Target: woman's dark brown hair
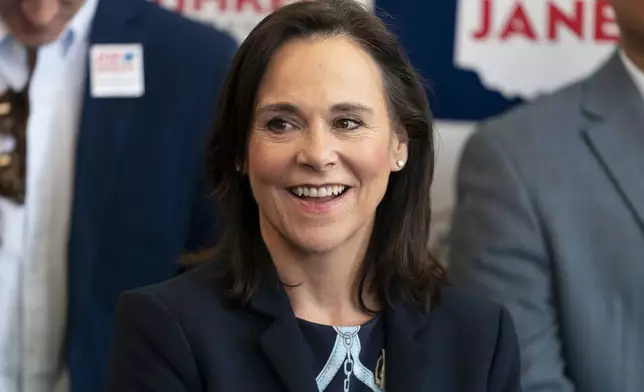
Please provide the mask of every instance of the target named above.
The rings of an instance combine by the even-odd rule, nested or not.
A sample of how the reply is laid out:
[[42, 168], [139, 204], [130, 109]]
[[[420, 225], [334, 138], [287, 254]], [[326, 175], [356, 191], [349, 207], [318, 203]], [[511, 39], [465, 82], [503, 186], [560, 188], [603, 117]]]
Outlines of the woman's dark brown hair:
[[445, 274], [441, 265], [432, 258], [428, 249], [431, 210], [430, 195], [434, 164], [433, 128], [432, 117], [424, 88], [405, 56], [396, 38], [376, 15], [360, 4], [351, 0], [322, 0], [299, 2], [282, 7], [260, 22], [241, 45], [232, 63], [219, 100], [213, 132], [207, 148], [208, 172], [215, 187], [215, 194], [226, 214], [225, 233], [215, 253], [228, 261], [226, 275], [230, 284], [230, 294], [243, 302], [247, 302], [268, 275], [263, 272], [270, 262], [260, 234], [258, 208], [250, 189], [248, 178], [238, 170], [244, 161], [253, 119], [257, 91], [272, 56], [285, 43], [293, 39], [321, 39], [338, 36], [351, 38], [370, 54], [380, 68], [388, 101], [392, 122], [405, 132], [409, 142], [407, 162], [403, 170], [391, 174], [389, 184], [384, 197], [377, 209], [374, 228], [356, 288], [356, 294], [364, 311], [370, 311], [364, 303], [362, 294], [368, 277], [370, 288], [381, 302], [392, 305], [397, 300], [410, 302], [428, 309], [445, 280]]

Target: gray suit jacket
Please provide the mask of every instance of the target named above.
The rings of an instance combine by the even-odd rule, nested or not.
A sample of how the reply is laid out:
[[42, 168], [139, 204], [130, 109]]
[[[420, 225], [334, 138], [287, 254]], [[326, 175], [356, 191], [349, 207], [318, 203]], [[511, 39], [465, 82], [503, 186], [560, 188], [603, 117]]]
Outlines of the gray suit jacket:
[[468, 286], [507, 306], [515, 321], [522, 351], [522, 383], [525, 391], [644, 392], [644, 102], [616, 53], [596, 74], [584, 81], [484, 123], [466, 144], [458, 172], [457, 205], [450, 241], [449, 265], [454, 283]]

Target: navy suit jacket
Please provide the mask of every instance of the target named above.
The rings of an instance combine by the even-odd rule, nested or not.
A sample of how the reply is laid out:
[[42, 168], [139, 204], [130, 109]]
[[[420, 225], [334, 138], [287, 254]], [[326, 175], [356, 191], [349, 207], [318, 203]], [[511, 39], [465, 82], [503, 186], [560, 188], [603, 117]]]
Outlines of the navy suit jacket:
[[139, 43], [143, 45], [145, 93], [141, 98], [92, 98], [86, 84], [76, 159], [73, 212], [68, 251], [68, 284], [69, 288], [67, 354], [72, 392], [98, 391], [104, 382], [114, 307], [117, 297], [122, 291], [157, 282], [174, 276], [178, 270], [178, 258], [182, 251], [194, 250], [206, 245], [217, 236], [214, 207], [205, 197], [203, 155], [205, 134], [210, 127], [219, 90], [237, 45], [230, 37], [209, 27], [183, 18], [144, 0], [100, 0], [90, 32], [90, 44]]
[[[215, 280], [216, 264], [212, 262], [164, 283], [128, 292], [117, 302], [117, 319], [106, 392], [217, 392], [318, 392], [307, 348], [286, 294], [273, 270], [270, 282], [256, 292], [247, 306], [232, 303], [219, 280]], [[444, 288], [441, 299], [428, 314], [413, 306], [399, 301], [384, 312], [386, 340], [385, 386], [386, 392], [516, 392], [520, 390], [518, 345], [510, 316], [502, 307], [470, 295], [454, 288]]]

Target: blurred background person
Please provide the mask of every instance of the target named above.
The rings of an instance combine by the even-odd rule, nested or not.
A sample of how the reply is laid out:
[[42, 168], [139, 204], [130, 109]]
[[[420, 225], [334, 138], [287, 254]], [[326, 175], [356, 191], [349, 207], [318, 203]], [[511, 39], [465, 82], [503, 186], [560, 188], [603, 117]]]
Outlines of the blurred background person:
[[443, 268], [429, 256], [428, 244], [430, 205], [429, 194], [434, 164], [432, 118], [424, 90], [394, 37], [374, 14], [351, 0], [300, 2], [283, 7], [262, 21], [240, 47], [226, 80], [208, 151], [211, 179], [227, 216], [225, 235], [214, 260], [171, 281], [127, 293], [119, 301], [107, 391], [288, 391], [292, 392], [413, 390], [468, 391], [518, 391], [518, 349], [510, 317], [501, 307], [447, 287]]
[[211, 125], [213, 108], [223, 76], [237, 45], [225, 34], [184, 19], [143, 0], [0, 0], [0, 7], [0, 323], [0, 392], [64, 392], [68, 391], [67, 369], [71, 375], [71, 392], [98, 391], [103, 383], [114, 303], [121, 291], [172, 277], [177, 271], [176, 260], [182, 250], [199, 249], [215, 236], [213, 205], [201, 203], [204, 132]]
[[522, 355], [522, 383], [525, 391], [572, 391], [595, 392], [644, 390], [644, 222], [644, 3], [640, 0], [612, 0], [621, 33], [621, 48], [593, 75], [585, 80], [482, 124], [465, 147], [459, 169], [457, 207], [451, 236], [450, 267], [455, 283], [468, 286], [508, 307], [516, 324]]

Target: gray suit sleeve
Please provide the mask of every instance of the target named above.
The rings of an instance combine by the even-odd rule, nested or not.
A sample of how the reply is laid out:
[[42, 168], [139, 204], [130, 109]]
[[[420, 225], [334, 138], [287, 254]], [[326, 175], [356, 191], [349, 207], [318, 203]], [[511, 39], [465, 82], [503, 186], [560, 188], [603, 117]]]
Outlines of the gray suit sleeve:
[[479, 128], [466, 144], [457, 173], [457, 204], [450, 236], [449, 265], [451, 277], [455, 284], [470, 288], [507, 307], [515, 323], [520, 346], [522, 371], [521, 376], [522, 386], [525, 392], [574, 392], [574, 387], [565, 375], [565, 366], [559, 334], [555, 293], [551, 265], [538, 210], [525, 185], [530, 179], [522, 175], [518, 166], [511, 157], [512, 150], [501, 146], [502, 140], [485, 130]]

